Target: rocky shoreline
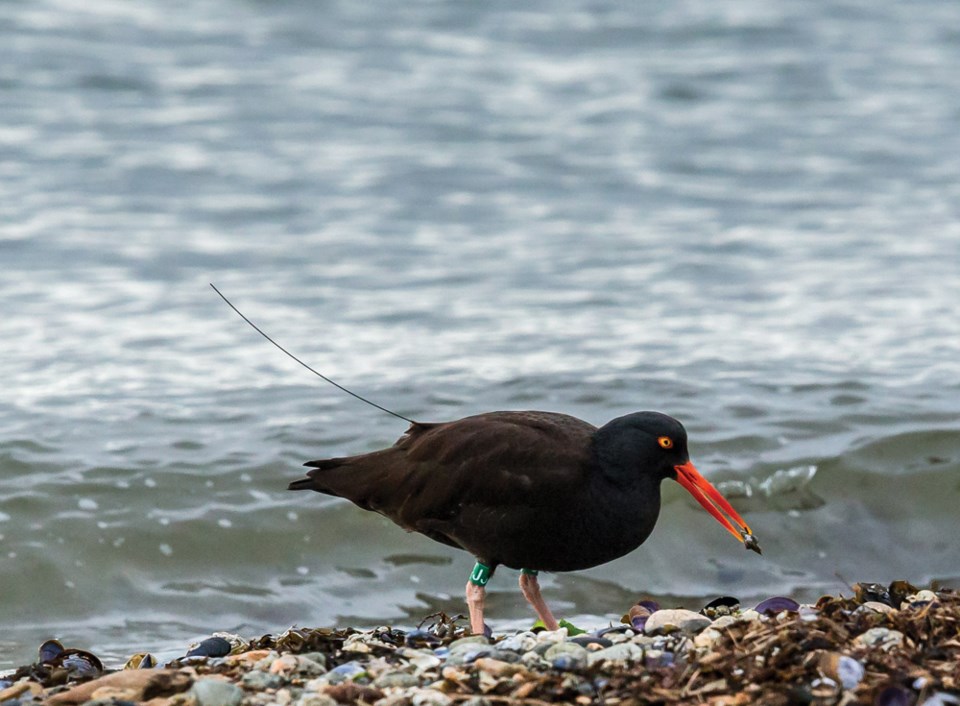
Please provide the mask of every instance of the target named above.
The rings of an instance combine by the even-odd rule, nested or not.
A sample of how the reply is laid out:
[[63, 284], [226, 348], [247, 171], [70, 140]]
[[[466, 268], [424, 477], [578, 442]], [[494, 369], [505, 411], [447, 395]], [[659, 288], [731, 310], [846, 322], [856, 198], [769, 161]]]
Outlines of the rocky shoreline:
[[900, 580], [889, 585], [857, 584], [851, 597], [825, 596], [815, 604], [802, 605], [782, 596], [746, 608], [730, 597], [717, 599], [698, 611], [662, 607], [645, 600], [629, 608], [621, 623], [588, 634], [569, 625], [556, 631], [522, 632], [490, 637], [468, 635], [464, 620], [432, 615], [416, 630], [295, 629], [250, 640], [219, 633], [197, 644], [183, 657], [158, 666], [149, 654], [134, 655], [121, 669], [105, 669], [94, 655], [82, 649], [69, 649], [52, 640], [41, 646], [37, 662], [0, 678], [0, 706], [35, 704], [113, 706], [144, 702], [156, 706], [335, 706], [339, 704], [375, 704], [379, 706], [478, 706], [511, 703], [555, 703], [620, 705], [705, 703], [720, 706], [810, 704], [875, 704], [879, 706], [960, 706], [960, 592], [948, 589], [919, 590]]

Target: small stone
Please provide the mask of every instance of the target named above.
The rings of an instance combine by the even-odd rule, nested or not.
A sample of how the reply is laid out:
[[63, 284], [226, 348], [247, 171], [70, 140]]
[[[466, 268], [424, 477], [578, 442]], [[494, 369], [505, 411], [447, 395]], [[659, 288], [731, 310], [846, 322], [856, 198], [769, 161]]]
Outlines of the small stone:
[[709, 627], [717, 630], [721, 630], [729, 627], [737, 622], [737, 617], [730, 615], [723, 615], [712, 621]]
[[520, 673], [526, 673], [526, 669], [521, 664], [505, 662], [490, 658], [481, 658], [476, 660], [475, 665], [480, 671], [491, 674], [497, 677], [510, 677]]
[[868, 601], [859, 606], [863, 609], [878, 613], [886, 614], [895, 613], [896, 609], [884, 603], [877, 601]]
[[337, 702], [331, 696], [324, 694], [309, 692], [305, 692], [295, 703], [296, 706], [337, 706]]
[[[194, 681], [193, 675], [183, 671], [159, 670], [148, 669], [144, 670], [130, 670], [115, 672], [77, 685], [46, 698], [45, 703], [49, 704], [65, 705], [83, 703], [89, 700], [94, 692], [106, 687], [121, 689], [139, 689], [141, 695], [145, 692], [175, 694], [187, 691]], [[137, 697], [136, 701], [143, 700]]]
[[89, 701], [85, 702], [86, 704], [99, 703], [103, 706], [113, 703], [134, 703], [139, 699], [142, 693], [140, 689], [128, 689], [106, 686], [98, 689], [92, 693]]
[[493, 706], [492, 702], [488, 699], [483, 697], [478, 696], [474, 696], [461, 702], [461, 706]]
[[664, 640], [664, 636], [658, 636], [636, 635], [630, 641], [630, 643], [638, 646], [643, 649], [654, 648], [662, 645]]
[[644, 665], [649, 669], [653, 669], [667, 667], [673, 665], [675, 657], [672, 652], [656, 649], [650, 649], [644, 651]]
[[840, 683], [844, 689], [851, 690], [857, 687], [865, 675], [865, 668], [859, 661], [851, 657], [837, 653], [824, 652], [819, 659], [819, 668], [822, 675]]
[[[589, 653], [586, 648], [573, 642], [568, 642], [555, 643], [549, 647], [543, 655], [544, 659], [555, 667], [561, 669], [578, 669], [586, 666]], [[561, 664], [558, 664], [558, 659]]]
[[416, 675], [410, 673], [399, 671], [390, 671], [380, 675], [373, 682], [374, 686], [381, 688], [390, 688], [394, 687], [407, 688], [419, 686], [420, 680]]
[[320, 677], [306, 681], [303, 686], [305, 692], [322, 692], [329, 684], [329, 680], [325, 675]]
[[396, 649], [395, 645], [385, 642], [379, 638], [378, 634], [369, 632], [351, 634], [345, 641], [342, 648], [342, 652], [349, 652], [361, 654], [370, 654], [375, 649], [392, 651]]
[[883, 627], [876, 627], [868, 630], [856, 638], [855, 641], [866, 646], [875, 647], [887, 651], [895, 647], [901, 646], [904, 640], [904, 636], [902, 632]]
[[306, 652], [299, 655], [301, 657], [321, 665], [326, 669], [327, 661], [326, 654], [319, 652]]
[[280, 657], [279, 653], [271, 650], [272, 651], [267, 652], [265, 656], [255, 661], [252, 665], [252, 669], [255, 670], [267, 672], [271, 667], [274, 661]]
[[410, 706], [410, 702], [403, 692], [398, 692], [393, 694], [390, 694], [374, 702], [374, 706]]
[[447, 657], [446, 663], [453, 666], [464, 665], [474, 662], [478, 659], [491, 656], [491, 650], [478, 646], [472, 646], [472, 649], [465, 649], [453, 652]]
[[367, 667], [356, 661], [351, 661], [340, 665], [332, 670], [328, 674], [328, 680], [330, 684], [339, 683], [345, 681], [352, 681], [367, 675]]
[[456, 640], [449, 645], [449, 649], [446, 658], [447, 663], [453, 665], [459, 665], [471, 663], [480, 657], [484, 657], [489, 656], [493, 649], [490, 640], [483, 636], [475, 635]]
[[939, 602], [938, 596], [931, 590], [924, 589], [917, 592], [916, 594], [908, 595], [900, 608], [905, 609], [911, 607], [921, 607], [930, 603], [935, 603]]
[[412, 666], [413, 666], [418, 674], [437, 667], [443, 662], [440, 658], [431, 652], [405, 648], [397, 651], [397, 654], [403, 658]]
[[370, 645], [363, 641], [363, 635], [359, 634], [355, 634], [348, 637], [343, 646], [341, 651], [365, 654], [372, 651]]
[[[35, 688], [39, 689], [39, 685], [30, 681], [25, 677], [19, 681], [1, 690], [0, 691], [0, 702], [16, 699], [27, 692], [31, 691]], [[33, 695], [37, 695], [43, 691], [33, 691]]]
[[406, 693], [406, 695], [409, 699], [412, 706], [448, 706], [452, 703], [452, 699], [447, 695], [433, 689], [419, 688]]
[[326, 672], [326, 669], [319, 663], [300, 655], [286, 654], [274, 660], [269, 669], [269, 673], [288, 676], [295, 675], [312, 677], [320, 675]]
[[740, 621], [752, 622], [761, 620], [762, 617], [760, 613], [753, 609], [748, 609], [740, 612], [739, 617], [738, 615]]
[[534, 671], [543, 670], [550, 667], [550, 663], [545, 660], [537, 651], [530, 651], [523, 654], [520, 659], [520, 664]]
[[667, 634], [678, 631], [691, 635], [698, 633], [710, 625], [711, 619], [693, 611], [682, 609], [668, 609], [655, 612], [647, 618], [644, 631], [647, 635], [660, 634]]
[[243, 698], [244, 693], [242, 689], [234, 684], [220, 679], [208, 678], [204, 678], [196, 680], [189, 691], [197, 700], [199, 706], [239, 706]]
[[384, 697], [383, 692], [378, 689], [366, 686], [362, 686], [351, 682], [347, 682], [338, 685], [328, 686], [325, 691], [326, 694], [334, 699], [339, 703], [346, 704], [352, 704], [358, 702], [372, 703]]
[[569, 634], [566, 627], [562, 627], [557, 630], [551, 631], [543, 630], [536, 634], [537, 640], [539, 643], [550, 642], [561, 642], [567, 640], [569, 636]]
[[644, 651], [641, 647], [635, 644], [627, 642], [614, 645], [608, 648], [594, 652], [589, 652], [587, 660], [589, 666], [602, 662], [624, 662], [639, 661], [643, 659]]
[[489, 639], [481, 635], [474, 635], [462, 638], [452, 641], [447, 648], [452, 652], [458, 650], [465, 649], [464, 646], [468, 645], [475, 646], [479, 645], [488, 646], [491, 644]]
[[694, 637], [694, 645], [699, 648], [709, 648], [723, 636], [723, 633], [713, 627], [709, 627]]
[[276, 674], [272, 674], [259, 670], [253, 670], [244, 675], [241, 680], [243, 685], [250, 689], [258, 691], [268, 689], [275, 689], [284, 685], [285, 681], [282, 677]]
[[278, 653], [268, 650], [253, 650], [233, 655], [229, 655], [224, 658], [224, 662], [228, 664], [243, 664], [256, 663], [269, 658], [274, 659], [279, 656]]
[[537, 638], [535, 634], [531, 632], [521, 632], [508, 637], [495, 644], [498, 650], [507, 650], [519, 653], [527, 652], [533, 649], [537, 643]]

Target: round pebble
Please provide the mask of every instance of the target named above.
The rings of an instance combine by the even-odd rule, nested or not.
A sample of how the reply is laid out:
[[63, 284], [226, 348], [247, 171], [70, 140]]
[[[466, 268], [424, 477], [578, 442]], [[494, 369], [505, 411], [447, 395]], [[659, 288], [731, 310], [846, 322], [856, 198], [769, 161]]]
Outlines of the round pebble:
[[273, 674], [259, 670], [253, 670], [244, 675], [242, 679], [243, 685], [253, 690], [274, 689], [281, 687], [285, 682], [284, 678], [277, 674]]
[[194, 682], [189, 693], [195, 698], [200, 706], [239, 706], [243, 698], [244, 693], [242, 689], [234, 684], [223, 680], [210, 678], [201, 678]]
[[410, 673], [398, 671], [391, 671], [380, 675], [373, 682], [374, 686], [381, 688], [401, 687], [404, 688], [419, 686], [420, 680], [416, 675]]
[[294, 702], [297, 706], [338, 706], [338, 702], [329, 695], [309, 692], [302, 695], [298, 700]]
[[696, 634], [710, 625], [712, 620], [696, 612], [683, 609], [668, 609], [655, 612], [647, 618], [644, 631], [647, 635], [658, 634], [666, 634], [678, 631], [689, 635]]
[[616, 644], [608, 648], [594, 652], [588, 653], [588, 665], [591, 666], [598, 663], [607, 661], [616, 662], [624, 662], [639, 661], [643, 659], [644, 653], [644, 649], [633, 643], [628, 642], [626, 643]]
[[543, 657], [546, 661], [551, 663], [556, 668], [565, 670], [574, 669], [578, 669], [586, 666], [589, 653], [586, 648], [573, 642], [563, 642], [552, 645], [544, 652]]
[[868, 630], [856, 638], [855, 641], [867, 646], [876, 647], [886, 651], [903, 644], [904, 636], [902, 632], [883, 627], [876, 627]]

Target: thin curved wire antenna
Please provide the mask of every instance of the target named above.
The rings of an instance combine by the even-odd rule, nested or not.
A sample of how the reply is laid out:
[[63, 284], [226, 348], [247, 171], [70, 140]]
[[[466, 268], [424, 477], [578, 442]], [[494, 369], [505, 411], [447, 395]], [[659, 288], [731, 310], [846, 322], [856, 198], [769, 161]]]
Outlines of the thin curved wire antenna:
[[282, 346], [255, 324], [236, 307], [214, 284], [210, 283], [214, 291], [248, 324], [262, 336], [289, 357], [314, 374], [335, 387], [357, 399], [373, 407], [412, 424], [418, 424], [415, 420], [395, 412], [380, 405], [354, 392], [319, 372]]

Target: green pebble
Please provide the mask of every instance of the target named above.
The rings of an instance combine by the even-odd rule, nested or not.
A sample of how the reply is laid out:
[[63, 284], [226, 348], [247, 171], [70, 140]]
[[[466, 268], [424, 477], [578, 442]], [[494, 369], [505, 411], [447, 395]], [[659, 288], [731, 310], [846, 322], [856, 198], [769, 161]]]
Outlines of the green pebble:
[[207, 679], [196, 680], [190, 690], [200, 706], [239, 706], [243, 698], [244, 693], [242, 689], [232, 683], [216, 679]]

